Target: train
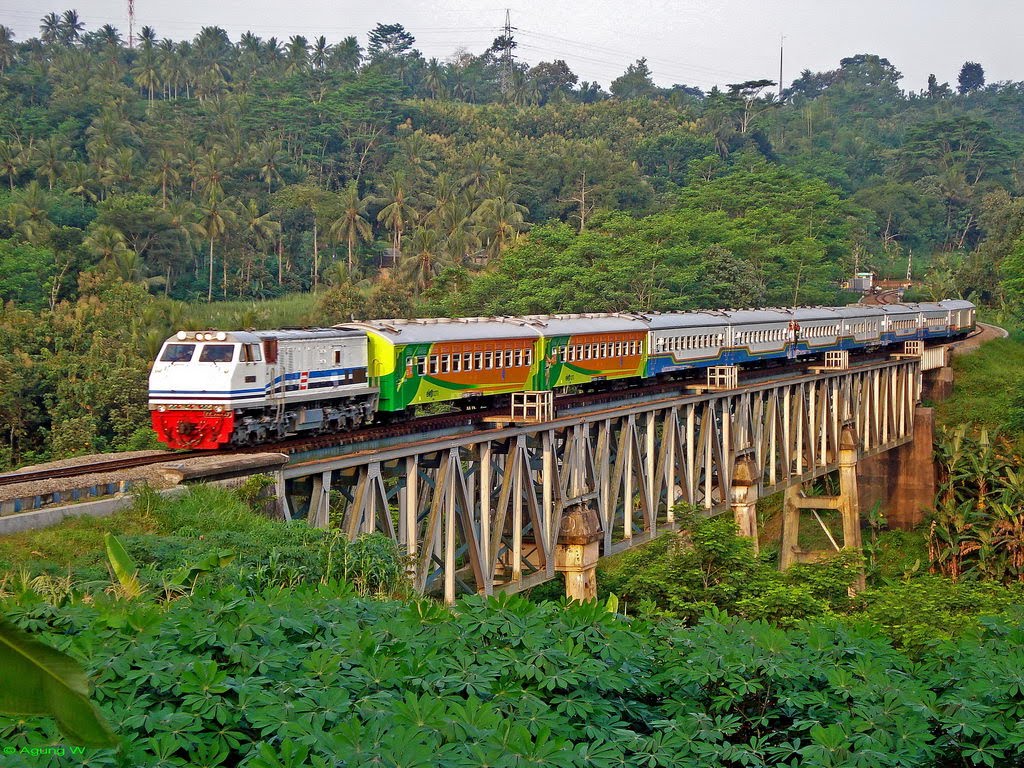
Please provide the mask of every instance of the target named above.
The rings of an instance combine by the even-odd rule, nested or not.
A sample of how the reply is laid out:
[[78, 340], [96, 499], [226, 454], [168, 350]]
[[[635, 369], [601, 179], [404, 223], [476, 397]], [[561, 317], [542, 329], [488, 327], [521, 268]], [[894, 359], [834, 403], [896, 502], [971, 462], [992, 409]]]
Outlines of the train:
[[242, 331], [179, 331], [162, 345], [149, 377], [149, 411], [157, 438], [173, 449], [211, 449], [258, 444], [297, 435], [352, 430], [368, 423], [406, 417], [425, 404], [448, 403], [460, 407], [487, 407], [515, 393], [623, 386], [688, 375], [695, 369], [725, 365], [752, 365], [814, 358], [832, 350], [873, 350], [913, 340], [951, 340], [968, 335], [975, 327], [976, 306], [965, 300], [922, 303], [674, 312], [626, 312], [456, 318], [399, 319], [356, 322], [325, 328]]

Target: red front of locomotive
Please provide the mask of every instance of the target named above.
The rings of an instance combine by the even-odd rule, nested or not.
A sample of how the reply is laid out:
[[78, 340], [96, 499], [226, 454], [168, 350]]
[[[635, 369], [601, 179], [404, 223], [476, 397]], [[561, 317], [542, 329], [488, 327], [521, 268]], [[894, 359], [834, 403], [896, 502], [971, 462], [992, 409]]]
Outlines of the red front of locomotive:
[[158, 439], [173, 449], [217, 449], [229, 443], [235, 424], [235, 415], [233, 411], [217, 412], [210, 410], [165, 410], [153, 409], [151, 413], [151, 422]]

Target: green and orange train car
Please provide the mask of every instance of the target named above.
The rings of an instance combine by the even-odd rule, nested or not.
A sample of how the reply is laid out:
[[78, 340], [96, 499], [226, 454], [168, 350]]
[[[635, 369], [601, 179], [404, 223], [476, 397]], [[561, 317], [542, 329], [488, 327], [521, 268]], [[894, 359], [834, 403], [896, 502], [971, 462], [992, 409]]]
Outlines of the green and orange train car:
[[643, 377], [647, 355], [647, 326], [634, 316], [604, 314], [446, 319], [391, 320], [347, 325], [365, 330], [368, 336], [368, 374], [371, 385], [379, 388], [379, 412], [403, 411], [418, 405], [480, 397], [487, 398], [516, 392], [560, 389], [603, 381]]

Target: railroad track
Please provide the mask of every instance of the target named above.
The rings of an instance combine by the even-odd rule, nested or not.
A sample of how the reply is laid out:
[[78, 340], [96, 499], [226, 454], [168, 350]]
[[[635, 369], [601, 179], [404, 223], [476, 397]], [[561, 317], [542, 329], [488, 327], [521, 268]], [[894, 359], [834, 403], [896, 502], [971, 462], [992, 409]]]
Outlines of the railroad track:
[[[289, 438], [285, 441], [216, 451], [186, 451], [129, 458], [116, 458], [78, 465], [26, 470], [0, 474], [0, 487], [91, 474], [113, 474], [125, 470], [207, 456], [225, 456], [261, 453], [281, 453], [290, 454], [335, 448], [410, 435], [424, 434], [462, 427], [493, 429], [498, 427], [485, 421], [489, 417], [502, 417], [508, 414], [508, 407], [496, 408], [428, 415], [404, 421], [370, 425], [356, 431]], [[555, 409], [563, 414], [575, 408], [612, 403], [659, 394], [687, 395], [687, 389], [700, 381], [704, 369], [694, 369], [695, 376], [670, 382], [594, 393], [566, 394], [555, 399]], [[781, 381], [805, 375], [813, 361], [796, 365], [784, 365], [745, 369], [741, 385], [776, 379]], [[887, 351], [857, 355], [857, 364], [868, 364], [889, 358]]]

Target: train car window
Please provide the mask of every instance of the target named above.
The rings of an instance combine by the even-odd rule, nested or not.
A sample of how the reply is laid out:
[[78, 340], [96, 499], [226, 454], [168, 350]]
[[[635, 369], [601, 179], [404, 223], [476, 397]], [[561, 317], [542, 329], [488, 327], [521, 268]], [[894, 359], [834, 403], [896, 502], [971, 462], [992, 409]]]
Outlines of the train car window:
[[473, 360], [473, 366], [475, 370], [483, 370], [483, 352], [475, 352]]
[[235, 345], [229, 344], [204, 344], [200, 354], [199, 362], [205, 362], [216, 363], [231, 362], [234, 357]]
[[[524, 351], [524, 366], [531, 366], [533, 361], [532, 354], [534, 349], [530, 348]], [[562, 349], [564, 355], [564, 346]]]
[[448, 354], [444, 354], [440, 356], [441, 365], [440, 372], [443, 373], [449, 373], [451, 369], [451, 356]]
[[417, 361], [418, 372], [421, 377], [427, 374], [427, 357], [425, 356], [416, 357]]
[[193, 356], [195, 348], [195, 344], [168, 344], [161, 355], [160, 360], [163, 362], [190, 362]]
[[523, 364], [523, 353], [522, 349], [515, 349], [514, 352], [514, 367], [521, 367]]
[[430, 374], [438, 374], [438, 367], [439, 363], [437, 355], [430, 355], [429, 358], [429, 370]]
[[484, 359], [484, 367], [486, 370], [490, 370], [494, 368], [493, 359], [494, 355], [493, 351], [488, 350], [483, 353]]
[[452, 355], [452, 372], [460, 372], [462, 369], [462, 355], [457, 353]]
[[467, 352], [463, 354], [463, 370], [466, 371], [473, 370], [472, 363], [473, 358], [472, 353]]
[[[240, 362], [259, 362], [261, 358], [260, 352], [258, 344], [247, 343], [241, 345]], [[336, 352], [336, 355], [341, 354]]]

